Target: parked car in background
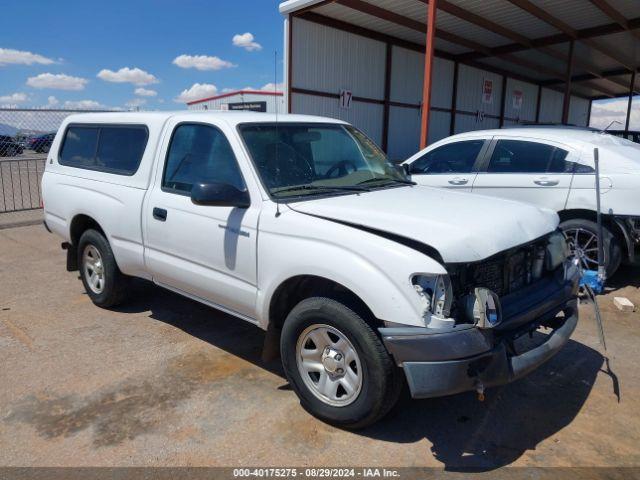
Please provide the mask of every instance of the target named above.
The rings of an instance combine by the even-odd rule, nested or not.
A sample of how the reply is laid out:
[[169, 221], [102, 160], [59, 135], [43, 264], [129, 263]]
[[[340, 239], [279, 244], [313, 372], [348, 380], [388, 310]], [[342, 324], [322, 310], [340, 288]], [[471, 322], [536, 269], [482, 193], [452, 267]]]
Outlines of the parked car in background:
[[15, 156], [23, 153], [23, 146], [17, 141], [13, 137], [6, 135], [0, 135], [0, 156]]
[[614, 130], [606, 130], [606, 133], [629, 140], [635, 143], [640, 143], [640, 131], [636, 131]]
[[422, 185], [434, 186], [528, 202], [558, 212], [561, 220], [560, 226], [569, 241], [573, 254], [579, 258], [584, 268], [593, 269], [597, 267], [598, 244], [596, 218], [594, 148], [599, 148], [601, 179], [601, 209], [604, 221], [604, 255], [608, 276], [613, 275], [623, 259], [634, 260], [634, 249], [640, 242], [640, 146], [628, 140], [594, 130], [579, 128], [546, 127], [540, 128], [527, 127], [469, 132], [449, 137], [433, 144], [405, 161], [412, 179]]
[[[68, 270], [78, 269], [87, 294], [97, 306], [110, 307], [124, 301], [129, 277], [141, 277], [266, 329], [267, 344], [279, 343], [284, 373], [306, 410], [327, 421], [353, 428], [369, 425], [387, 413], [397, 400], [405, 376], [413, 397], [435, 397], [502, 384], [527, 374], [562, 349], [579, 321], [576, 300], [579, 268], [568, 259], [568, 249], [554, 212], [518, 202], [442, 191], [413, 184], [365, 134], [343, 121], [312, 116], [233, 112], [156, 113], [99, 113], [68, 116], [60, 127], [42, 181], [46, 226], [65, 240]], [[521, 345], [521, 340], [541, 326], [550, 328], [537, 346]]]
[[38, 153], [48, 153], [52, 144], [53, 140], [55, 136], [55, 132], [53, 132], [31, 138], [28, 143], [28, 148]]

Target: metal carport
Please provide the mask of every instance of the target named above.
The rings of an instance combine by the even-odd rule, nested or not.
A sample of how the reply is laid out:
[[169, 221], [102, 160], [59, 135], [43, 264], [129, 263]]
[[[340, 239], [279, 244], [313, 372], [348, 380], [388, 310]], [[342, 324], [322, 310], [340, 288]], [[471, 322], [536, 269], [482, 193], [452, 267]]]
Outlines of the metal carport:
[[[633, 94], [639, 92], [636, 83], [640, 52], [640, 3], [635, 0], [290, 0], [280, 4], [280, 11], [285, 17], [285, 88], [289, 112], [327, 114], [346, 119], [363, 128], [387, 150], [402, 137], [414, 139], [417, 147], [456, 132], [521, 123], [568, 123], [588, 125], [592, 100], [628, 96], [630, 106]], [[337, 107], [340, 94], [346, 90], [353, 95], [354, 112]]]

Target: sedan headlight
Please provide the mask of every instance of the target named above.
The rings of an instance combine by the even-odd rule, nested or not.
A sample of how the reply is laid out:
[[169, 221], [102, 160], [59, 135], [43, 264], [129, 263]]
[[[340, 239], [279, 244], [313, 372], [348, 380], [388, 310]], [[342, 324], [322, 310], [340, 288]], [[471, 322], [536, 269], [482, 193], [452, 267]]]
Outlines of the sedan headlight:
[[451, 283], [448, 275], [431, 275], [419, 274], [412, 277], [412, 282], [416, 291], [423, 299], [425, 306], [425, 314], [429, 313], [441, 318], [449, 317], [453, 296]]

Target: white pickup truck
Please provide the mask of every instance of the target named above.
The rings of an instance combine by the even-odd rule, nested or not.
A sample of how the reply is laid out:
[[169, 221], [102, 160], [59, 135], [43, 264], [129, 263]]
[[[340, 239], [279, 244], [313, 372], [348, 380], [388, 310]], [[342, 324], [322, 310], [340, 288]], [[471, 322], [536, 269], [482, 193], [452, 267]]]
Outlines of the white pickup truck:
[[[343, 122], [319, 117], [228, 112], [182, 112], [178, 113], [100, 113], [69, 116], [61, 126], [50, 151], [42, 183], [46, 228], [64, 238], [68, 271], [79, 269], [86, 291], [96, 305], [111, 308], [124, 300], [130, 277], [140, 277], [267, 329], [265, 344], [278, 346], [287, 378], [306, 409], [325, 421], [353, 428], [363, 427], [382, 417], [396, 403], [404, 376], [414, 398], [434, 397], [503, 384], [527, 374], [555, 354], [568, 340], [578, 321], [576, 298], [579, 266], [567, 259], [568, 250], [555, 212], [515, 202], [415, 185], [360, 131]], [[540, 344], [521, 346], [522, 339], [539, 329]]]

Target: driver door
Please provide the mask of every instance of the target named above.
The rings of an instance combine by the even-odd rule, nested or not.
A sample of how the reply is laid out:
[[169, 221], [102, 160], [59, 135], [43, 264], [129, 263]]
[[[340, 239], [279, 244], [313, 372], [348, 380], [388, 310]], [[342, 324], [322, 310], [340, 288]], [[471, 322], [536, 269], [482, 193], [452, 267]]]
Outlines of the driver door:
[[471, 191], [477, 175], [477, 165], [486, 151], [490, 139], [480, 138], [474, 138], [449, 143], [431, 149], [411, 162], [409, 167], [412, 180], [421, 185], [444, 188], [449, 188], [461, 191]]
[[213, 124], [173, 121], [171, 137], [164, 140], [163, 159], [156, 172], [154, 184], [145, 199], [144, 214], [145, 262], [156, 283], [232, 313], [250, 319], [255, 316], [255, 304], [257, 296], [256, 247], [258, 219], [262, 202], [257, 198], [252, 198], [250, 207], [245, 209], [235, 207], [195, 205], [189, 196], [194, 183], [219, 182], [232, 185], [241, 190], [247, 187], [234, 150], [222, 128]]

